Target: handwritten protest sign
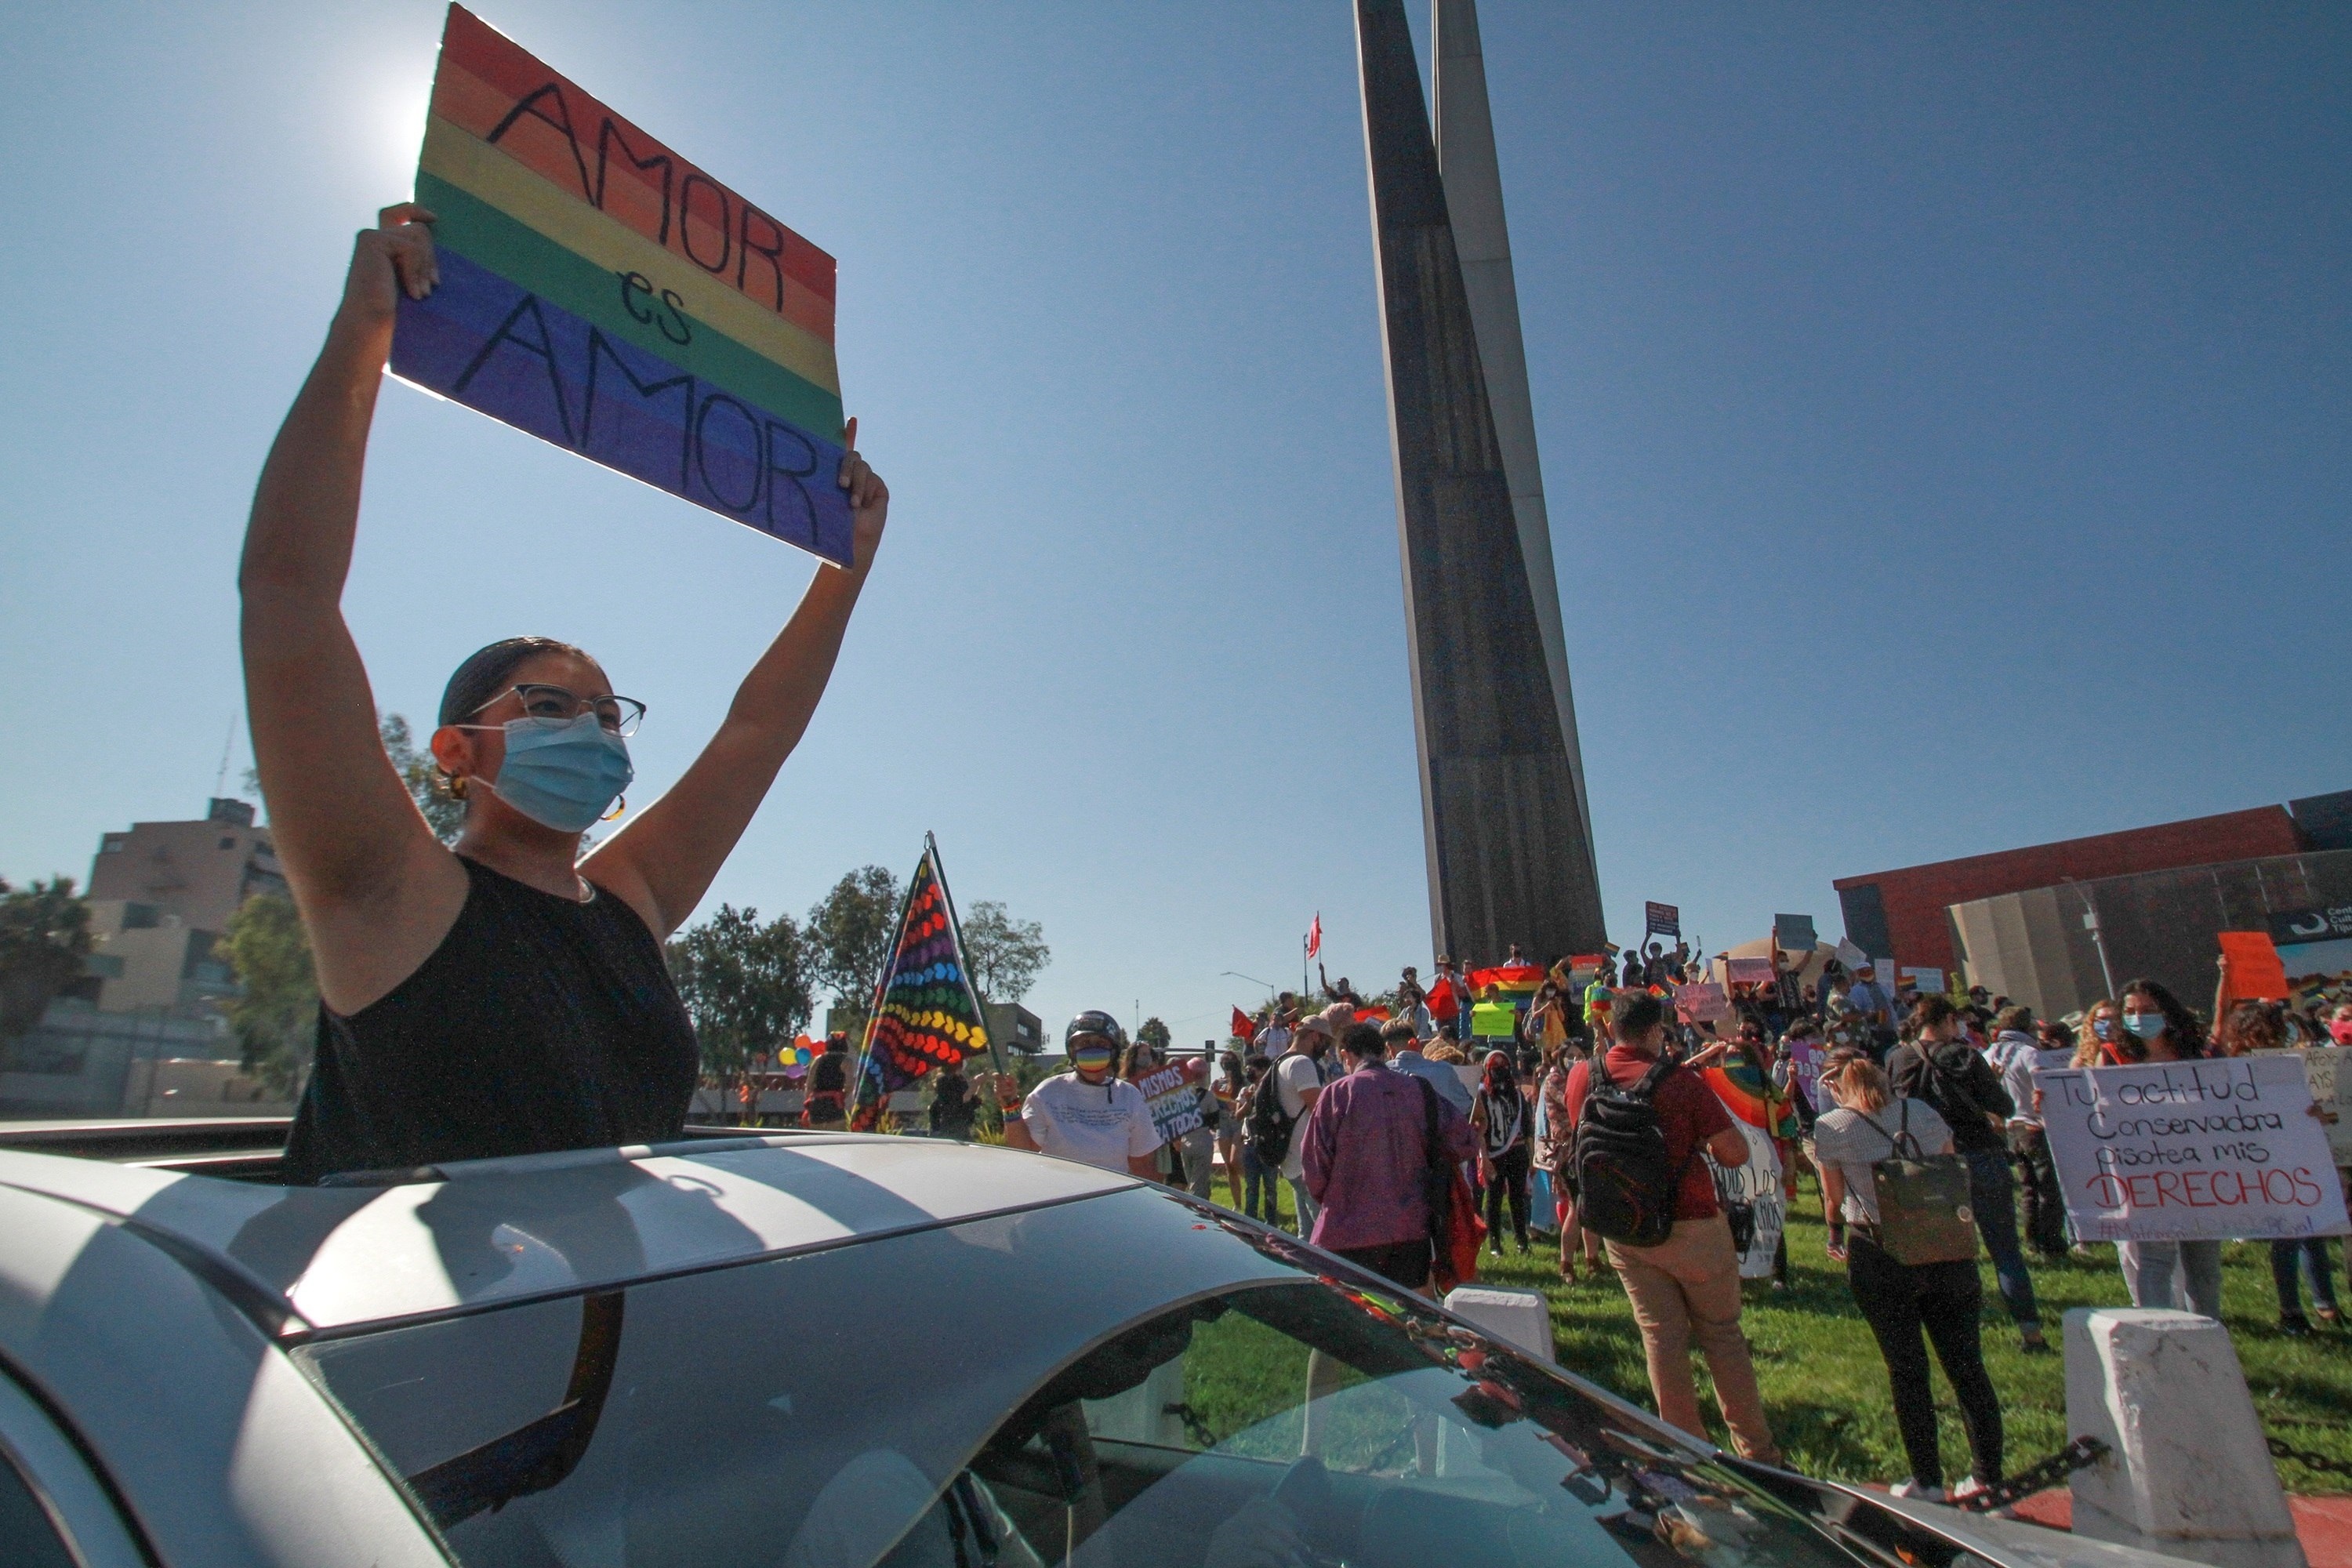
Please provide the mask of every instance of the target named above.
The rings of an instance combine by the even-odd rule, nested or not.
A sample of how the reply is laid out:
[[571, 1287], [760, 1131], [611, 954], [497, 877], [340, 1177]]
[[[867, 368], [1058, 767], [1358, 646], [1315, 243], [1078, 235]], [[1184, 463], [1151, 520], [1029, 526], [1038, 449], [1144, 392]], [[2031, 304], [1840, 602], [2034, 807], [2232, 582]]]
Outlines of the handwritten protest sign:
[[1774, 971], [1770, 959], [1762, 957], [1735, 957], [1726, 959], [1727, 978], [1732, 984], [1769, 984], [1774, 979]]
[[1675, 1003], [1677, 1016], [1682, 1022], [1694, 1025], [1704, 1022], [1719, 1022], [1732, 1016], [1729, 1002], [1723, 986], [1713, 983], [1687, 983], [1675, 989]]
[[835, 262], [825, 254], [454, 4], [448, 13], [415, 193], [435, 215], [441, 284], [425, 300], [400, 300], [390, 366], [394, 375], [842, 565], [854, 559], [849, 506], [835, 481], [844, 429], [834, 342]]
[[2292, 1057], [2302, 1062], [2314, 1103], [2336, 1113], [2336, 1120], [2326, 1127], [2326, 1134], [2334, 1162], [2340, 1167], [2352, 1167], [2352, 1103], [2346, 1099], [2347, 1091], [2352, 1089], [2352, 1075], [2340, 1074], [2339, 1067], [2347, 1052], [2335, 1047], [2254, 1053], [2259, 1056]]
[[1832, 1109], [1821, 1088], [1821, 1076], [1827, 1054], [1822, 1042], [1809, 1037], [1788, 1041], [1790, 1054], [1791, 1075], [1809, 1105], [1818, 1113]]
[[1776, 913], [1774, 917], [1774, 942], [1782, 951], [1810, 953], [1814, 950], [1818, 941], [1814, 921], [1811, 915]]
[[2075, 1232], [2086, 1240], [2275, 1238], [2341, 1234], [2348, 1228], [2345, 1204], [2321, 1120], [2311, 1114], [2312, 1099], [2304, 1065], [2278, 1053], [2228, 1059], [2035, 1072], [2048, 1141]]
[[1753, 1229], [1740, 1253], [1740, 1278], [1758, 1279], [1770, 1276], [1787, 1216], [1778, 1148], [1767, 1132], [1735, 1116], [1734, 1123], [1745, 1134], [1750, 1154], [1746, 1163], [1727, 1170], [1706, 1156], [1720, 1201], [1727, 1214], [1745, 1205], [1753, 1216]]
[[1678, 906], [1648, 900], [1645, 904], [1645, 935], [1663, 935], [1679, 937], [1680, 933]]
[[1203, 1124], [1196, 1092], [1186, 1081], [1181, 1067], [1170, 1065], [1136, 1080], [1136, 1087], [1144, 1096], [1157, 1131], [1163, 1142], [1173, 1142]]

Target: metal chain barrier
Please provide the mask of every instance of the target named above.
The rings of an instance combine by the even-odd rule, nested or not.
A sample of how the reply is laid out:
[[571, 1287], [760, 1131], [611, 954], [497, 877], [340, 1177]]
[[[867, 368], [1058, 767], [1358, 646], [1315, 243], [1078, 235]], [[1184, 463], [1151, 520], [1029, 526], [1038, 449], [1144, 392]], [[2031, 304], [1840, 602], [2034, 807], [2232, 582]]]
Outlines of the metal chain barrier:
[[1988, 1512], [2010, 1506], [2063, 1480], [2075, 1471], [2095, 1463], [2112, 1451], [2101, 1438], [2078, 1436], [2060, 1451], [1993, 1486], [1954, 1502], [1952, 1506], [1965, 1511]]
[[2268, 1451], [2275, 1458], [2291, 1460], [2316, 1473], [2352, 1479], [2352, 1463], [2294, 1447], [2277, 1436], [2265, 1435]]

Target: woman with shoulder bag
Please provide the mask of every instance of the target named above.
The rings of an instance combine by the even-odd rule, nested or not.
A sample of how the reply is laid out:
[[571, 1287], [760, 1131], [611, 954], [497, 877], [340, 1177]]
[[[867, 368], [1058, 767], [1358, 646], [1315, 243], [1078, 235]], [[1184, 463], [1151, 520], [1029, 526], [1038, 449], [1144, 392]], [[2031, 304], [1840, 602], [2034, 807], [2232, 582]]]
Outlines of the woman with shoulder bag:
[[1925, 1164], [1953, 1152], [1952, 1132], [1930, 1104], [1894, 1096], [1886, 1073], [1860, 1052], [1840, 1050], [1825, 1064], [1821, 1081], [1836, 1105], [1820, 1117], [1813, 1131], [1816, 1160], [1832, 1216], [1830, 1252], [1847, 1262], [1852, 1292], [1880, 1348], [1889, 1373], [1895, 1411], [1913, 1477], [1891, 1489], [1896, 1495], [1934, 1501], [1945, 1500], [1927, 1345], [1930, 1344], [1955, 1393], [1969, 1444], [1974, 1473], [1952, 1489], [1954, 1501], [1997, 1481], [2001, 1476], [2003, 1432], [2000, 1403], [1982, 1358], [1979, 1324], [1982, 1293], [1973, 1234], [1964, 1237], [1966, 1256], [1944, 1261], [1904, 1263], [1897, 1254], [1918, 1252], [1911, 1237], [1888, 1232], [1913, 1221], [1912, 1216], [1883, 1215], [1879, 1184], [1881, 1164]]

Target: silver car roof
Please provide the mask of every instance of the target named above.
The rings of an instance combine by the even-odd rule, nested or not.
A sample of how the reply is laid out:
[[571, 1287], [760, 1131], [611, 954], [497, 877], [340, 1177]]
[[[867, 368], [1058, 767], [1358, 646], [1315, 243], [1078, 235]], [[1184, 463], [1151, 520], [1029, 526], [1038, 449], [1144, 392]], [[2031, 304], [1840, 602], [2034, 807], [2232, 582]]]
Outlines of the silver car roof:
[[796, 1134], [572, 1152], [440, 1165], [427, 1178], [383, 1186], [286, 1187], [84, 1159], [0, 1150], [0, 1184], [98, 1211], [174, 1255], [282, 1340], [296, 1340], [827, 1247], [1135, 1187], [1133, 1176], [1000, 1148], [884, 1135]]

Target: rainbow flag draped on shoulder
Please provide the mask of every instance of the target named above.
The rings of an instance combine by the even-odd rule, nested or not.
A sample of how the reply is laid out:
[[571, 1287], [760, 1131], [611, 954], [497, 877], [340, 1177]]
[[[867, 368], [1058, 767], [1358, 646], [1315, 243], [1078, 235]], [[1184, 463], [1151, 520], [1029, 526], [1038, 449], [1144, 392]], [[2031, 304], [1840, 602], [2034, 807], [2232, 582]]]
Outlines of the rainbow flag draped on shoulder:
[[835, 260], [456, 4], [448, 12], [415, 184], [416, 200], [434, 214], [441, 285], [425, 300], [400, 299], [390, 365], [396, 376], [844, 566], [853, 563], [852, 517], [836, 480], [845, 431], [835, 349]]
[[914, 1083], [936, 1067], [957, 1064], [985, 1050], [996, 1058], [983, 1010], [970, 980], [954, 911], [932, 837], [927, 834], [923, 853], [905, 896], [890, 955], [877, 984], [854, 1084], [848, 1124], [853, 1131], [870, 1131], [877, 1126], [889, 1095]]

